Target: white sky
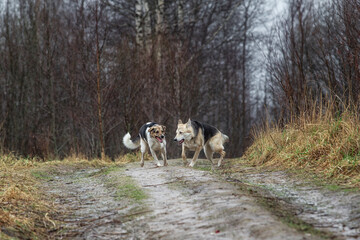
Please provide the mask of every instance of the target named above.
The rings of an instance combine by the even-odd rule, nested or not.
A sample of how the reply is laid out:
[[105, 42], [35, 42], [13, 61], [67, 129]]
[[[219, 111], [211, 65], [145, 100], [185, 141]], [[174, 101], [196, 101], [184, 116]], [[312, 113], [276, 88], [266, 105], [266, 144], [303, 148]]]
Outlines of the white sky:
[[[265, 86], [265, 82], [266, 68], [265, 70], [266, 63], [265, 61], [267, 53], [267, 48], [263, 41], [265, 39], [260, 39], [257, 43], [258, 48], [255, 57], [256, 70], [254, 74], [254, 88], [251, 94], [254, 98], [258, 97], [263, 98], [264, 94]], [[263, 24], [258, 27], [257, 31], [264, 35], [267, 35], [277, 20], [286, 14], [287, 0], [264, 0], [265, 2], [264, 16], [264, 20]]]

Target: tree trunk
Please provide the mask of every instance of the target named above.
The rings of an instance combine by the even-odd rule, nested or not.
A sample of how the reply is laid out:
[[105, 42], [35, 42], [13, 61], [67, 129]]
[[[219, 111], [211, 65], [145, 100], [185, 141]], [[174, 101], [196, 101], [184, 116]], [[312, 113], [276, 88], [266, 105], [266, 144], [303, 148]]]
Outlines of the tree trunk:
[[100, 78], [101, 80], [100, 63], [100, 56], [99, 37], [98, 26], [99, 22], [98, 9], [98, 1], [96, 4], [95, 16], [96, 20], [95, 30], [96, 38], [96, 56], [97, 72], [96, 77], [97, 75], [97, 93], [98, 113], [98, 117], [99, 135], [101, 147], [101, 159], [104, 160], [105, 158], [105, 147], [103, 135], [102, 113], [101, 95]]
[[135, 19], [136, 37], [136, 42], [141, 48], [143, 45], [143, 39], [142, 22], [142, 16], [143, 0], [136, 0], [135, 5]]
[[184, 4], [183, 0], [178, 0], [177, 12], [178, 22], [178, 30], [181, 36], [183, 34], [184, 28]]
[[244, 33], [242, 51], [242, 111], [241, 109], [242, 115], [242, 126], [241, 124], [242, 130], [242, 142], [241, 147], [242, 145], [242, 151], [240, 152], [244, 152], [245, 148], [246, 128], [246, 109], [247, 79], [247, 71], [246, 67], [247, 57], [247, 40], [248, 22], [249, 18], [248, 14], [248, 10], [249, 6], [245, 6], [244, 27]]

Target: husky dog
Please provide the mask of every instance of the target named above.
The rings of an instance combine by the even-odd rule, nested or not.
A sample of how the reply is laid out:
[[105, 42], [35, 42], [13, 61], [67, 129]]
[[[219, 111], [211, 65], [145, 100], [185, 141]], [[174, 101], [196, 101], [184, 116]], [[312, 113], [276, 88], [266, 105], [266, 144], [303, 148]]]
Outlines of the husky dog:
[[193, 158], [189, 165], [191, 167], [195, 166], [196, 161], [201, 150], [203, 147], [206, 156], [212, 163], [213, 153], [216, 152], [220, 154], [220, 158], [218, 162], [218, 166], [220, 167], [222, 161], [226, 153], [225, 153], [223, 144], [229, 140], [229, 137], [222, 133], [216, 128], [208, 124], [195, 121], [189, 119], [187, 123], [182, 123], [181, 119], [178, 122], [176, 133], [174, 140], [175, 141], [182, 145], [182, 157], [184, 165], [188, 164], [187, 163], [186, 154], [186, 150], [195, 151]]
[[158, 124], [154, 122], [148, 122], [140, 128], [138, 136], [133, 140], [131, 140], [131, 136], [129, 132], [123, 137], [123, 144], [129, 149], [134, 150], [141, 146], [141, 167], [145, 166], [144, 165], [144, 155], [149, 148], [157, 166], [162, 166], [157, 157], [156, 151], [160, 151], [164, 162], [164, 166], [168, 165], [167, 161], [166, 146], [165, 133], [166, 127]]

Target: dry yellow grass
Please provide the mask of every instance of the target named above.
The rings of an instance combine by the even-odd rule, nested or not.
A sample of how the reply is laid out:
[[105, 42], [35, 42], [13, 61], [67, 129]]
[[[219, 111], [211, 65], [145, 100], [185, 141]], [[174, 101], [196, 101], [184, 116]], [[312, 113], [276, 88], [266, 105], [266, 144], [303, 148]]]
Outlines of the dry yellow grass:
[[359, 115], [351, 111], [347, 110], [340, 114], [332, 113], [334, 111], [318, 109], [305, 113], [282, 128], [275, 126], [267, 126], [262, 129], [259, 129], [253, 133], [254, 141], [252, 145], [246, 152], [244, 157], [254, 165], [259, 166], [269, 166], [284, 169], [304, 169], [318, 174], [322, 177], [329, 179], [335, 179], [347, 185], [360, 186], [360, 122]]
[[[116, 158], [115, 161], [117, 163], [124, 163], [138, 162], [140, 163], [141, 156], [141, 152], [139, 151], [135, 151], [137, 152], [129, 153], [122, 155]], [[144, 158], [145, 162], [146, 161], [151, 159], [149, 153], [145, 153]]]
[[51, 205], [43, 200], [36, 185], [36, 180], [30, 175], [30, 170], [39, 164], [35, 159], [19, 159], [10, 153], [9, 155], [0, 156], [0, 225], [2, 226], [0, 230], [0, 239], [27, 238], [32, 239], [44, 236], [47, 230], [51, 230], [51, 228], [55, 227], [48, 215], [53, 213]]
[[81, 169], [87, 167], [97, 167], [108, 166], [115, 163], [109, 160], [102, 161], [97, 159], [88, 160], [80, 156], [72, 156], [60, 161], [56, 161], [40, 162], [36, 159], [29, 159], [17, 157], [12, 154], [9, 154], [0, 156], [0, 239], [45, 239], [49, 237], [49, 232], [55, 231], [60, 227], [59, 223], [53, 220], [55, 215], [57, 214], [56, 207], [51, 200], [47, 198], [39, 187], [39, 182], [43, 180], [41, 173], [49, 173], [59, 171], [67, 171], [65, 166], [69, 166], [69, 169]]

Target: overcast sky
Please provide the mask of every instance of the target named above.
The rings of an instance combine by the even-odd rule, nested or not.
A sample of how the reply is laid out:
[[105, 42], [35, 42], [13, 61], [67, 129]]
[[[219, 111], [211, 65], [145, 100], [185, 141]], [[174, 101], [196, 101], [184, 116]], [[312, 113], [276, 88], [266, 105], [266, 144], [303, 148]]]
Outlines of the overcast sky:
[[[265, 39], [260, 39], [257, 43], [258, 47], [255, 56], [255, 63], [256, 65], [253, 82], [254, 86], [252, 90], [251, 95], [255, 98], [259, 98], [257, 97], [263, 98], [264, 94], [265, 86], [265, 82], [266, 68], [265, 70], [266, 62], [267, 48], [263, 41]], [[287, 0], [265, 0], [264, 18], [263, 23], [258, 27], [257, 31], [265, 35], [269, 34], [272, 27], [279, 18], [285, 16], [287, 5]]]

